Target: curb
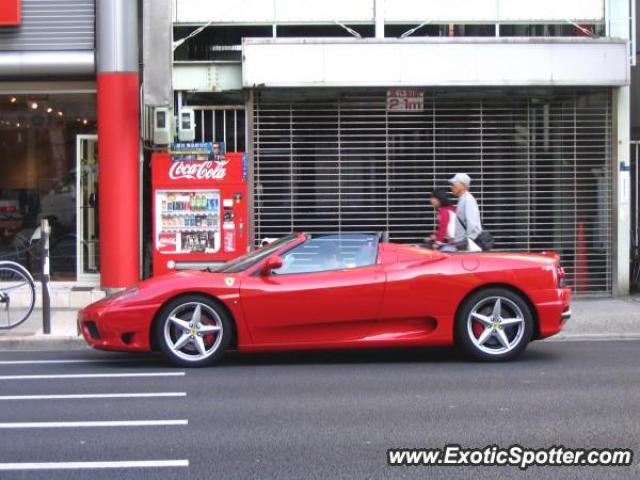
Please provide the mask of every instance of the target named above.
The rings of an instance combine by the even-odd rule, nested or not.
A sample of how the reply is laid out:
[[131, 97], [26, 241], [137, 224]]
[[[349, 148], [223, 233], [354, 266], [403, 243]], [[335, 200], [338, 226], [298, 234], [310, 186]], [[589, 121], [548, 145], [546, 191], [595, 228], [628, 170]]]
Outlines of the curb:
[[541, 340], [547, 342], [560, 342], [583, 341], [635, 341], [640, 340], [640, 333], [606, 333], [602, 334], [598, 333], [579, 333], [575, 334], [561, 334]]
[[[39, 334], [41, 335], [34, 335], [14, 336], [6, 338], [0, 337], [0, 352], [11, 351], [68, 351], [91, 350], [91, 348], [81, 336], [50, 336]], [[559, 335], [542, 340], [542, 342], [562, 342], [585, 341], [636, 341], [640, 340], [640, 333], [634, 333], [614, 334], [609, 333], [605, 334], [577, 334]]]
[[88, 350], [90, 348], [81, 336], [58, 336], [36, 335], [27, 335], [23, 336], [14, 336], [7, 338], [0, 337], [0, 351], [42, 351], [65, 350]]

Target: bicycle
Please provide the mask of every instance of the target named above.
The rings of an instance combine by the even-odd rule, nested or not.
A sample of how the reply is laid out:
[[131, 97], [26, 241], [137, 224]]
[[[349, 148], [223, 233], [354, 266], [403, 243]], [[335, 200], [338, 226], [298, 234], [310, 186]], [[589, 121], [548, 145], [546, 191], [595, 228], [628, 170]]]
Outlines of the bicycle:
[[32, 276], [26, 268], [16, 262], [10, 261], [0, 261], [0, 330], [7, 330], [16, 327], [26, 321], [34, 310], [36, 297], [35, 284]]

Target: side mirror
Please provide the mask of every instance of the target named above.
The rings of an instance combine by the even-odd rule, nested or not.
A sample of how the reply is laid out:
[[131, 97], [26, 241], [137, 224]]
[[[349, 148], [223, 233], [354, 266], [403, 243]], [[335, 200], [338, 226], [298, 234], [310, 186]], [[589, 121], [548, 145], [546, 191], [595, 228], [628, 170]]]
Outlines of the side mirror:
[[277, 270], [283, 266], [283, 259], [278, 256], [272, 256], [267, 258], [260, 271], [261, 275], [269, 275], [273, 270]]

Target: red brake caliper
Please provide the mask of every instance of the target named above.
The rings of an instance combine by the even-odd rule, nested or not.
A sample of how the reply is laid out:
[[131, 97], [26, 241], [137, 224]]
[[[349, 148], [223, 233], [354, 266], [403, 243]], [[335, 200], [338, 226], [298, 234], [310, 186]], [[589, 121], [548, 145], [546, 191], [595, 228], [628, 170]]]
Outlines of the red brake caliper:
[[205, 344], [207, 348], [211, 347], [214, 343], [216, 338], [217, 333], [212, 333], [204, 335], [203, 339]]
[[474, 320], [472, 327], [473, 332], [476, 337], [477, 338], [481, 335], [484, 330], [484, 328], [479, 322]]

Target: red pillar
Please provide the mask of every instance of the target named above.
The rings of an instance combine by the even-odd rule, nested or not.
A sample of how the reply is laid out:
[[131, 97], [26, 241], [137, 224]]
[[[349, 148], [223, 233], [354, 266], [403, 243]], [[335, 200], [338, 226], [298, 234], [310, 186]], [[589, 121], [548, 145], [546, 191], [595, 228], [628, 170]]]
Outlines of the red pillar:
[[139, 74], [131, 72], [110, 72], [97, 74], [98, 141], [99, 155], [99, 206], [101, 287], [106, 288], [123, 288], [135, 283], [139, 280], [139, 224]]
[[138, 2], [130, 0], [96, 0], [97, 100], [98, 132], [98, 178], [101, 286], [106, 289], [124, 288], [137, 282], [140, 278], [139, 265], [140, 256], [139, 233], [140, 226], [139, 203], [139, 93]]

